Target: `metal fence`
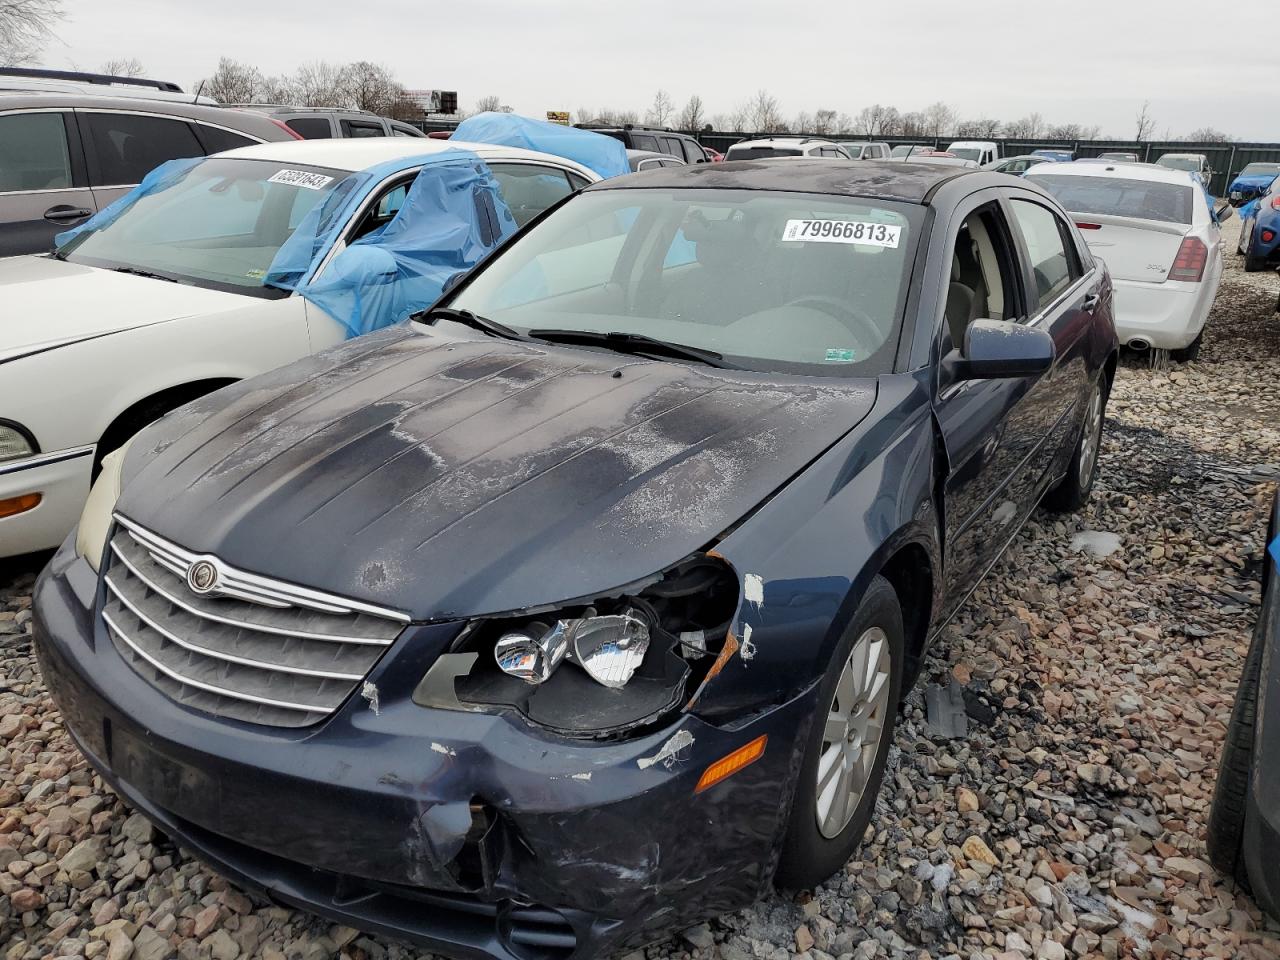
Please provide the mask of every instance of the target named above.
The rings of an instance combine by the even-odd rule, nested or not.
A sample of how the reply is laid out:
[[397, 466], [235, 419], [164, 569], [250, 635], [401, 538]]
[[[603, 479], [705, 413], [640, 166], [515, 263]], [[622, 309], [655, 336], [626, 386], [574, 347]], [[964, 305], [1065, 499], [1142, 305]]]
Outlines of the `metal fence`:
[[[1229, 182], [1249, 163], [1260, 161], [1280, 162], [1280, 143], [1201, 143], [1182, 141], [1086, 140], [1017, 139], [996, 138], [1002, 157], [1026, 154], [1038, 149], [1063, 149], [1073, 151], [1077, 158], [1091, 158], [1107, 152], [1135, 152], [1143, 162], [1154, 162], [1165, 153], [1198, 153], [1206, 155], [1213, 173], [1209, 191], [1217, 196], [1223, 195]], [[734, 143], [766, 134], [729, 133], [708, 131], [695, 134], [704, 145], [723, 152]], [[959, 137], [922, 138], [890, 137], [873, 138], [893, 145], [920, 144], [943, 150]], [[868, 139], [847, 135], [825, 135], [826, 139], [845, 140]]]

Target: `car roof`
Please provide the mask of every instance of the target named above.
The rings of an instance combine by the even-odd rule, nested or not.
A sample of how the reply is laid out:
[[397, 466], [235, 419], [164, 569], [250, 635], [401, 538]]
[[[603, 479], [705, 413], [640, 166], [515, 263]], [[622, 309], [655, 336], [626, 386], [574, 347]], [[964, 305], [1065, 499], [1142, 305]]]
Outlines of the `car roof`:
[[68, 93], [53, 93], [0, 89], [0, 111], [59, 108], [66, 109], [123, 111], [200, 121], [240, 131], [262, 139], [291, 139], [287, 131], [283, 130], [268, 117], [258, 112], [239, 110], [222, 106], [130, 96], [118, 94], [107, 95]]
[[728, 148], [765, 146], [776, 147], [807, 147], [824, 144], [831, 145], [839, 145], [837, 141], [824, 138], [810, 137], [778, 136], [744, 140], [733, 144]]
[[1102, 163], [1086, 160], [1039, 166], [1028, 172], [1028, 176], [1044, 175], [1061, 176], [1083, 175], [1084, 176], [1153, 181], [1181, 185], [1189, 185], [1191, 174], [1187, 171], [1172, 170], [1152, 164], [1130, 163], [1119, 161]]
[[228, 158], [265, 160], [312, 165], [353, 172], [363, 170], [379, 164], [445, 152], [452, 149], [469, 150], [484, 158], [496, 158], [518, 160], [553, 160], [581, 173], [589, 180], [596, 180], [599, 176], [577, 162], [557, 156], [519, 148], [454, 140], [438, 140], [427, 138], [372, 137], [364, 138], [297, 140], [260, 144], [231, 150], [219, 155]]
[[924, 203], [937, 186], [960, 176], [990, 177], [992, 184], [1005, 184], [1008, 178], [967, 168], [929, 164], [908, 164], [870, 160], [856, 163], [828, 158], [786, 158], [780, 159], [746, 160], [660, 168], [637, 176], [616, 177], [593, 185], [587, 190], [638, 188], [661, 189], [728, 189], [812, 193]]
[[1207, 155], [1200, 153], [1183, 153], [1169, 152], [1163, 154], [1156, 160], [1169, 158], [1178, 159], [1207, 159]]

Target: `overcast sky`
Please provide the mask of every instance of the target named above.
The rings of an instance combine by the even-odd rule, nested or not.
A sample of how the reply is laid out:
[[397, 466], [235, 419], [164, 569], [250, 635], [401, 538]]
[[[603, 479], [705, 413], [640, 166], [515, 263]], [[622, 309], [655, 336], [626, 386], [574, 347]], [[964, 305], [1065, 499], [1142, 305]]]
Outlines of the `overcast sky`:
[[1131, 137], [1142, 101], [1150, 100], [1157, 138], [1211, 125], [1241, 139], [1280, 141], [1275, 48], [1227, 25], [1253, 23], [1265, 36], [1274, 29], [1275, 0], [1242, 0], [1216, 5], [1199, 0], [1073, 0], [1049, 4], [1032, 0], [773, 0], [465, 0], [458, 4], [424, 0], [312, 0], [305, 2], [150, 0], [66, 0], [67, 18], [46, 51], [47, 66], [95, 69], [111, 57], [137, 57], [154, 77], [173, 80], [190, 90], [224, 55], [254, 64], [268, 74], [289, 72], [307, 60], [370, 60], [388, 65], [407, 87], [457, 90], [464, 108], [490, 93], [524, 113], [606, 107], [644, 111], [660, 86], [680, 105], [694, 92], [705, 101], [708, 115], [729, 111], [763, 86], [776, 96], [786, 117], [825, 107], [852, 114], [877, 101], [907, 111], [944, 99], [963, 117], [991, 116], [1007, 121], [1037, 110], [1051, 123], [1101, 124], [1104, 136]]

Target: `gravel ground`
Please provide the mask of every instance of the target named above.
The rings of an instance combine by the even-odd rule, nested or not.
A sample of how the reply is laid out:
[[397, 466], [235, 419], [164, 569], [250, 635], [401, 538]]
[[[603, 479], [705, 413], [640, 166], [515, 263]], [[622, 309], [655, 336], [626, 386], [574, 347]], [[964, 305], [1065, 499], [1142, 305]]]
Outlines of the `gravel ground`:
[[[645, 951], [648, 960], [693, 956], [697, 960], [868, 960], [872, 957], [1234, 957], [1280, 957], [1280, 928], [1206, 864], [1203, 837], [1220, 745], [1258, 603], [1266, 508], [1280, 468], [1280, 318], [1273, 314], [1279, 284], [1274, 273], [1244, 275], [1232, 253], [1200, 361], [1157, 371], [1138, 358], [1124, 362], [1112, 398], [1098, 484], [1086, 512], [1064, 520], [1039, 513], [948, 630], [904, 708], [877, 815], [859, 858], [813, 894], [773, 898], [748, 910], [695, 927]], [[131, 815], [75, 753], [39, 678], [29, 646], [31, 569], [0, 569], [0, 894], [0, 949], [5, 957], [212, 958], [406, 958], [416, 951], [297, 913], [252, 902]], [[955, 682], [966, 707], [968, 734], [948, 740], [927, 724], [924, 689]], [[1234, 220], [1226, 231], [1229, 251], [1236, 244]]]

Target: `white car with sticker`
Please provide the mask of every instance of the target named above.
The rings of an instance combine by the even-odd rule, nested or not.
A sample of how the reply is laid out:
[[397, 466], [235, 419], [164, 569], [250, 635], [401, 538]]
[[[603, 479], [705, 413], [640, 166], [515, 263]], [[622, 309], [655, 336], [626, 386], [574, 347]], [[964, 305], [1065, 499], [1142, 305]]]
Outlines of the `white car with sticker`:
[[[205, 191], [201, 209], [176, 222], [166, 221], [159, 206], [135, 205], [118, 222], [120, 241], [110, 227], [76, 247], [66, 260], [34, 255], [0, 260], [0, 294], [5, 322], [0, 325], [0, 558], [56, 546], [76, 523], [100, 458], [170, 409], [230, 382], [260, 374], [343, 340], [348, 332], [338, 321], [299, 295], [261, 285], [267, 266], [304, 215], [349, 173], [389, 165], [397, 170], [372, 187], [315, 273], [319, 276], [345, 244], [391, 220], [417, 170], [411, 159], [457, 147], [475, 152], [487, 162], [518, 225], [599, 176], [583, 165], [555, 156], [516, 148], [426, 139], [373, 138], [282, 142], [236, 149], [199, 162], [255, 167], [261, 172], [228, 176], [226, 189]], [[152, 254], [171, 235], [162, 266]], [[149, 244], [134, 241], [147, 229]]]

